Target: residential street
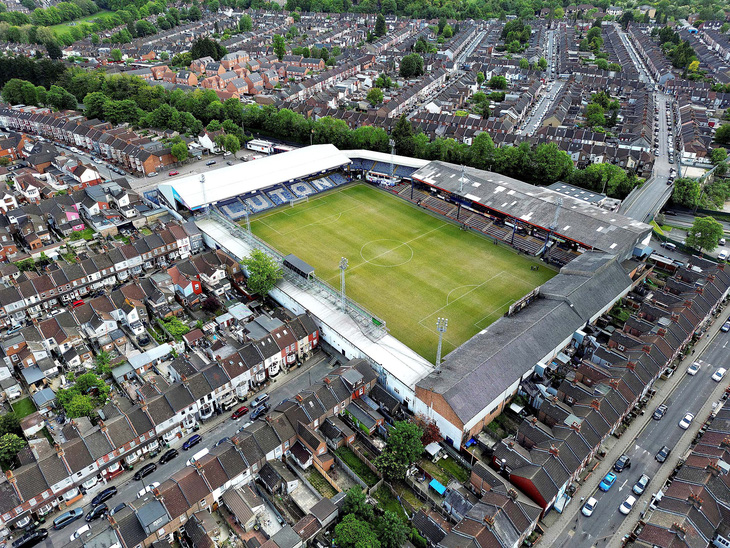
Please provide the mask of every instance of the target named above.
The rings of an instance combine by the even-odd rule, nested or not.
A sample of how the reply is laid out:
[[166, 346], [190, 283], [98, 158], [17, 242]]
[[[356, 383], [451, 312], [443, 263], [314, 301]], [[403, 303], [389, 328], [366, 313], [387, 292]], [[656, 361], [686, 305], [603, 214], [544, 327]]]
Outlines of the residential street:
[[[695, 348], [695, 354], [685, 359], [672, 377], [668, 381], [657, 380], [657, 393], [647, 406], [645, 414], [636, 419], [620, 440], [610, 439], [613, 446], [594, 472], [579, 489], [563, 514], [559, 516], [541, 541], [544, 546], [580, 547], [605, 545], [620, 546], [623, 535], [629, 532], [647, 506], [652, 494], [659, 490], [665, 479], [689, 446], [708, 413], [707, 406], [718, 399], [727, 385], [727, 379], [720, 383], [712, 381], [711, 374], [719, 367], [730, 367], [730, 357], [726, 348], [730, 345], [730, 334], [718, 332], [727, 312], [727, 308], [709, 330], [711, 337], [706, 336]], [[620, 473], [613, 487], [605, 493], [598, 489], [598, 485], [607, 472], [611, 471], [616, 460], [625, 453], [631, 457], [632, 467]], [[643, 495], [639, 496], [630, 514], [624, 517], [618, 510], [620, 505], [632, 492], [632, 487], [643, 473], [649, 475], [652, 479]], [[590, 518], [581, 514], [582, 500], [592, 496], [598, 500], [596, 511]], [[672, 453], [663, 465], [656, 461], [655, 456], [664, 444], [672, 448]], [[694, 413], [695, 419], [688, 430], [682, 430], [677, 424], [685, 413]], [[661, 402], [669, 406], [666, 414], [659, 422], [652, 419], [653, 412]], [[687, 367], [695, 360], [703, 361], [702, 369], [693, 377], [686, 373]]]
[[[108, 484], [99, 483], [84, 496], [81, 502], [74, 504], [71, 508], [83, 508], [85, 515], [91, 508], [91, 501], [97, 493], [110, 485], [115, 485], [118, 489], [118, 493], [106, 503], [111, 509], [122, 503], [129, 503], [136, 500], [138, 492], [146, 485], [156, 482], [163, 482], [176, 472], [186, 466], [186, 461], [194, 454], [204, 448], [211, 449], [221, 438], [233, 436], [247, 421], [247, 415], [235, 422], [231, 417], [231, 411], [210, 419], [202, 425], [198, 433], [202, 435], [204, 441], [189, 451], [183, 451], [181, 446], [187, 438], [178, 439], [170, 445], [179, 450], [180, 455], [161, 467], [158, 463], [158, 469], [141, 481], [134, 481], [132, 477], [135, 471], [148, 462], [159, 463], [159, 458], [166, 448], [156, 457], [147, 461], [140, 461], [134, 465], [135, 470], [123, 474]], [[331, 370], [328, 356], [320, 351], [306, 365], [288, 374], [283, 374], [276, 378], [275, 384], [268, 389], [272, 409], [282, 401], [292, 397], [302, 390], [319, 380]], [[86, 523], [83, 518], [58, 531], [52, 530], [52, 520], [60, 513], [53, 513], [43, 526], [49, 531], [49, 537], [38, 546], [59, 548], [68, 544], [70, 536], [79, 528]], [[109, 526], [106, 520], [99, 519], [91, 523], [93, 527], [103, 528]]]

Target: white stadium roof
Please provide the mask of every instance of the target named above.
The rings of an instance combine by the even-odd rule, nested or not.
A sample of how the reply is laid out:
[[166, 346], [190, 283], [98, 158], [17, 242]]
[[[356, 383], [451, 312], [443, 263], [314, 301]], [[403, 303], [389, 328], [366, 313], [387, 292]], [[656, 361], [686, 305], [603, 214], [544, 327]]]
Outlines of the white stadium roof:
[[388, 153], [372, 151], [361, 149], [356, 150], [346, 150], [342, 152], [352, 160], [357, 159], [371, 160], [374, 161], [389, 164], [392, 158], [394, 164], [407, 167], [420, 168], [428, 164], [431, 161], [411, 157], [396, 155], [392, 156]]
[[172, 205], [177, 201], [182, 203], [189, 209], [194, 209], [278, 184], [289, 182], [322, 172], [328, 171], [350, 163], [350, 158], [331, 144], [323, 144], [296, 149], [292, 151], [205, 172], [205, 184], [201, 183], [201, 174], [194, 174], [161, 183], [157, 188]]

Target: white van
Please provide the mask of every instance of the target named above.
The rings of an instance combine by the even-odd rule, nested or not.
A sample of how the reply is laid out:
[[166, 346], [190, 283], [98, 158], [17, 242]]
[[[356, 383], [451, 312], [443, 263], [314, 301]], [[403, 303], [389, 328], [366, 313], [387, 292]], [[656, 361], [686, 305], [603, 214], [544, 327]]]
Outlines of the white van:
[[195, 462], [196, 462], [205, 456], [209, 453], [209, 449], [205, 448], [193, 455], [186, 463], [187, 466], [194, 466]]
[[676, 250], [676, 244], [669, 242], [666, 242], [662, 243], [662, 247], [663, 247], [669, 250]]

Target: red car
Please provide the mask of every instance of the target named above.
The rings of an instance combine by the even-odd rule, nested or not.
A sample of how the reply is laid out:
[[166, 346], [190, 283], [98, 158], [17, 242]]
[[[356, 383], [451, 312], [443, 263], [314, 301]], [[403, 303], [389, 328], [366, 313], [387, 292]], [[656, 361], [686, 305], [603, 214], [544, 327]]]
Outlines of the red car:
[[232, 419], [236, 420], [240, 418], [246, 414], [249, 410], [247, 406], [243, 406], [238, 409], [232, 414]]
[[168, 176], [175, 176], [179, 174], [179, 171], [175, 170], [174, 171], [170, 171], [168, 174]]

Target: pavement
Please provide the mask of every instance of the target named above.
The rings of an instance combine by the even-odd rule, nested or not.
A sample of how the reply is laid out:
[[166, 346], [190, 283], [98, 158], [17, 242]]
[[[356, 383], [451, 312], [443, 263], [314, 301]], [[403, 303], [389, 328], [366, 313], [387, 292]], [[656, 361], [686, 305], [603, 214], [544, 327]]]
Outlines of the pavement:
[[[709, 377], [719, 366], [730, 366], [730, 353], [726, 350], [730, 343], [730, 335], [719, 331], [727, 311], [712, 323], [707, 332], [668, 380], [658, 380], [653, 387], [658, 391], [647, 405], [644, 414], [637, 417], [620, 438], [609, 437], [604, 444], [607, 453], [580, 485], [576, 482], [578, 489], [561, 515], [552, 509], [541, 522], [546, 532], [539, 542], [543, 546], [579, 547], [596, 546], [620, 546], [624, 535], [632, 530], [652, 495], [658, 491], [695, 438], [696, 433], [709, 414], [713, 401], [718, 401], [728, 384], [727, 378], [718, 384]], [[632, 511], [627, 517], [618, 512], [618, 507], [626, 498], [640, 475], [645, 473], [653, 477], [646, 490], [637, 500]], [[620, 473], [614, 486], [605, 494], [596, 488], [622, 454], [628, 454], [633, 462], [631, 468]], [[595, 513], [590, 518], [581, 515], [582, 499], [586, 500], [593, 495], [598, 501]], [[653, 458], [663, 445], [671, 446], [673, 452], [664, 464], [659, 463]], [[694, 413], [696, 418], [687, 431], [678, 428], [678, 421], [687, 412]], [[665, 402], [669, 408], [662, 421], [653, 421], [652, 415], [656, 407]], [[703, 361], [702, 369], [694, 377], [685, 373], [687, 368], [693, 361]]]
[[[232, 436], [248, 422], [247, 415], [238, 420], [231, 419], [231, 411], [207, 420], [197, 433], [203, 437], [203, 441], [193, 449], [184, 452], [181, 447], [186, 438], [177, 439], [170, 444], [170, 448], [178, 448], [180, 455], [164, 465], [159, 465], [159, 455], [152, 459], [139, 460], [134, 466], [135, 470], [125, 472], [106, 484], [101, 481], [84, 496], [73, 508], [83, 508], [85, 515], [91, 508], [91, 500], [100, 491], [112, 485], [117, 487], [118, 493], [105, 503], [112, 509], [122, 503], [129, 503], [137, 499], [138, 492], [145, 486], [155, 482], [162, 483], [173, 474], [186, 466], [187, 459], [195, 453], [205, 448], [211, 449], [220, 439]], [[301, 367], [289, 373], [281, 373], [264, 389], [270, 396], [270, 403], [273, 410], [280, 402], [290, 398], [318, 381], [331, 371], [332, 367], [328, 365], [331, 358], [320, 350], [307, 362]], [[48, 515], [43, 526], [50, 533], [46, 540], [38, 545], [44, 548], [58, 548], [66, 545], [72, 533], [87, 523], [82, 519], [77, 521], [58, 531], [52, 530], [52, 520], [59, 515], [60, 511]], [[133, 480], [133, 473], [148, 462], [155, 462], [158, 466], [157, 470], [140, 481]], [[91, 523], [92, 531], [108, 526], [108, 522], [102, 518]], [[278, 528], [275, 518], [270, 524], [273, 529]], [[250, 400], [257, 393], [249, 393]]]

